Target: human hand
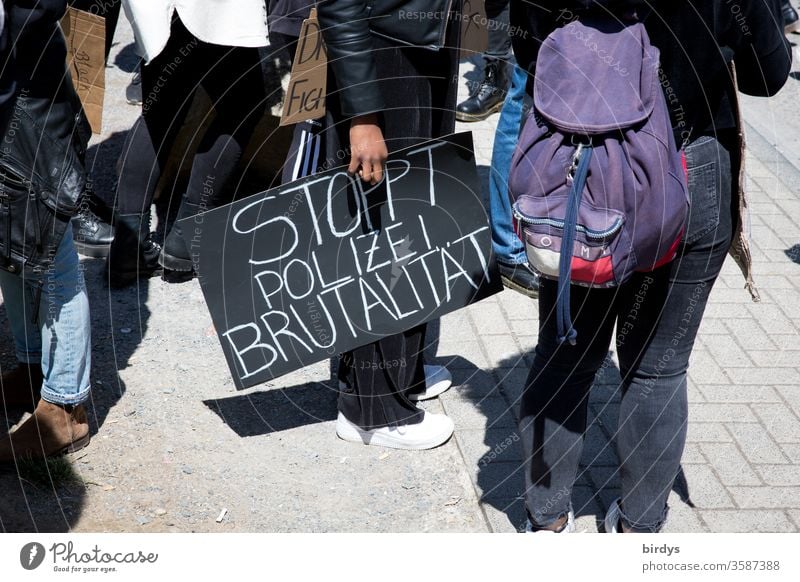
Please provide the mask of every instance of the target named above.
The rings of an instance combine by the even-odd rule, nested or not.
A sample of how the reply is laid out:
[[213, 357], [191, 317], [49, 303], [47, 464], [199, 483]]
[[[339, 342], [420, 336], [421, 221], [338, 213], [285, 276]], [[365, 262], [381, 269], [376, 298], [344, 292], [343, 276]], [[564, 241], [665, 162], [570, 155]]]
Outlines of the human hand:
[[351, 160], [347, 171], [352, 175], [358, 174], [362, 180], [373, 185], [381, 181], [383, 177], [383, 165], [388, 157], [388, 152], [382, 132], [377, 122], [377, 114], [368, 114], [351, 119], [350, 138]]

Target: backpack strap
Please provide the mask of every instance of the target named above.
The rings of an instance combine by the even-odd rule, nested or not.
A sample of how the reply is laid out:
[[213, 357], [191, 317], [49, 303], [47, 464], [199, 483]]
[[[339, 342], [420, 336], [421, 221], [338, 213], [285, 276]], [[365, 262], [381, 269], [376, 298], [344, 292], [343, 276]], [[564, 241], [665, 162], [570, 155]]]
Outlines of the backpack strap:
[[565, 214], [564, 234], [561, 243], [559, 262], [558, 291], [556, 309], [557, 334], [559, 343], [567, 341], [571, 345], [576, 345], [577, 333], [573, 327], [570, 309], [570, 290], [573, 250], [577, 224], [578, 211], [585, 186], [592, 154], [592, 143], [587, 144], [579, 144], [573, 158], [573, 164], [570, 170], [570, 174], [574, 171], [569, 197]]

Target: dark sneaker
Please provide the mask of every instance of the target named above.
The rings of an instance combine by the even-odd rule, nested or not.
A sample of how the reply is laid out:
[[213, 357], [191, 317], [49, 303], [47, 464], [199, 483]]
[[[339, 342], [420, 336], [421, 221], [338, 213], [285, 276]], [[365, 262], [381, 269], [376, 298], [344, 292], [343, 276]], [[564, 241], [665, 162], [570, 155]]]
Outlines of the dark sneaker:
[[787, 33], [797, 32], [800, 28], [800, 18], [796, 10], [792, 6], [790, 0], [782, 0], [782, 13], [784, 24], [786, 34]]
[[528, 263], [523, 263], [512, 265], [498, 262], [498, 266], [503, 284], [507, 287], [532, 298], [538, 297], [540, 275], [530, 267]]
[[130, 105], [141, 106], [143, 102], [141, 79], [141, 72], [137, 71], [133, 76], [130, 83], [126, 89], [126, 100]]
[[476, 90], [472, 92], [469, 98], [456, 106], [456, 119], [463, 122], [473, 122], [485, 119], [502, 108], [510, 81], [508, 64], [498, 60], [489, 60], [486, 64], [483, 78]]
[[95, 258], [107, 256], [114, 238], [114, 227], [100, 219], [93, 211], [83, 204], [77, 213], [72, 219], [73, 238], [76, 249], [82, 255]]

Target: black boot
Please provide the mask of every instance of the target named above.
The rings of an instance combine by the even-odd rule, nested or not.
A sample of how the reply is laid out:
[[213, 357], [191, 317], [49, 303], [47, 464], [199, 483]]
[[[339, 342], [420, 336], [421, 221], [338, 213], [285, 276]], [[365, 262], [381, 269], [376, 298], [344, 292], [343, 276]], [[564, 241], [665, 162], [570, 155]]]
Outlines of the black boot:
[[94, 194], [87, 179], [87, 188], [82, 195], [79, 204], [78, 211], [72, 220], [73, 237], [76, 249], [80, 254], [91, 257], [106, 257], [114, 237], [114, 228], [95, 212], [95, 208], [99, 208], [102, 203]]
[[[175, 220], [165, 239], [159, 262], [164, 269], [177, 272], [175, 275], [186, 274], [189, 279], [193, 271], [193, 265], [191, 253], [184, 239], [179, 221], [201, 213], [203, 208], [199, 205], [189, 201], [184, 194]], [[175, 281], [185, 279], [178, 277]], [[197, 223], [198, 228], [202, 223]]]
[[136, 214], [118, 215], [116, 222], [116, 235], [110, 249], [107, 261], [107, 272], [109, 283], [112, 287], [119, 288], [124, 287], [135, 281], [140, 277], [146, 278], [161, 274], [162, 270], [158, 262], [161, 246], [153, 240], [153, 235], [150, 231], [150, 213]]
[[800, 27], [800, 18], [798, 14], [791, 4], [790, 0], [782, 0], [782, 11], [783, 21], [786, 33], [796, 32]]
[[76, 249], [82, 255], [95, 258], [107, 256], [114, 237], [114, 228], [96, 215], [88, 205], [81, 205], [77, 213], [72, 219], [73, 238]]
[[487, 60], [484, 72], [484, 77], [475, 91], [473, 91], [468, 99], [457, 105], [456, 110], [456, 119], [463, 122], [471, 122], [483, 120], [501, 109], [510, 83], [509, 70], [508, 64], [497, 59]]

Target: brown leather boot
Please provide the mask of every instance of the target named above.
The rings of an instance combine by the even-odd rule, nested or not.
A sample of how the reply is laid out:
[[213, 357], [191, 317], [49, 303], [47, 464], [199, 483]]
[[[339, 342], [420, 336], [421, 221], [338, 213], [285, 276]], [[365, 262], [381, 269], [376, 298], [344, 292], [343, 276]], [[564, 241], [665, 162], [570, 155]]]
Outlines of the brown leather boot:
[[76, 451], [86, 446], [90, 441], [89, 427], [86, 412], [82, 405], [68, 406], [60, 405], [40, 400], [33, 414], [6, 438], [0, 441], [0, 463], [7, 463], [24, 457], [39, 458], [54, 456]]
[[7, 409], [17, 408], [32, 412], [39, 400], [43, 377], [40, 364], [19, 363], [16, 367], [3, 373], [0, 379], [0, 409]]

